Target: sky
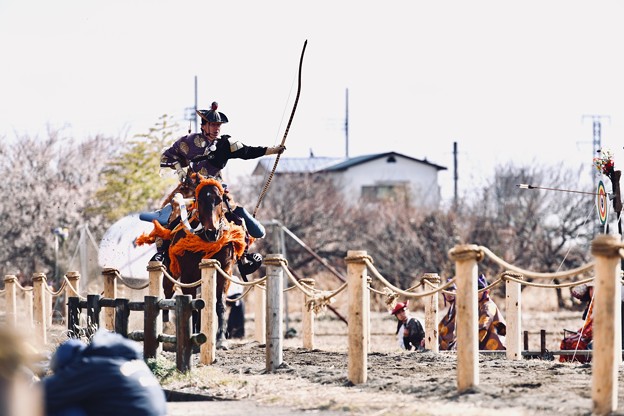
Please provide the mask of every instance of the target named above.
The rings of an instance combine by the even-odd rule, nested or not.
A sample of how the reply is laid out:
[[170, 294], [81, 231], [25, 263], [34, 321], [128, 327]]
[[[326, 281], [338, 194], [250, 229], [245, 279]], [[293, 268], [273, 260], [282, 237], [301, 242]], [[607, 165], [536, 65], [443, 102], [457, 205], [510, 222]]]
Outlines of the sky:
[[[458, 143], [458, 187], [464, 194], [493, 176], [494, 168], [500, 164], [590, 166], [593, 155], [592, 116], [600, 116], [602, 145], [616, 153], [616, 168], [624, 142], [624, 27], [623, 1], [530, 0], [524, 1], [327, 1], [174, 1], [144, 0], [72, 1], [0, 0], [0, 140], [13, 141], [24, 135], [44, 136], [50, 126], [76, 138], [100, 134], [127, 137], [146, 132], [165, 113], [180, 121], [180, 137], [188, 130], [184, 108], [194, 107], [194, 81], [197, 76], [199, 108], [208, 108], [214, 100], [231, 121], [221, 131], [248, 145], [273, 145], [281, 142], [297, 89], [297, 70], [303, 42], [307, 40], [300, 100], [286, 143], [285, 157], [345, 156], [346, 89], [349, 93], [349, 156], [393, 151], [448, 167], [440, 176], [443, 197], [450, 198], [453, 191], [453, 142]], [[225, 173], [232, 177], [251, 173], [256, 161], [231, 161]], [[572, 188], [583, 178], [570, 178]]]

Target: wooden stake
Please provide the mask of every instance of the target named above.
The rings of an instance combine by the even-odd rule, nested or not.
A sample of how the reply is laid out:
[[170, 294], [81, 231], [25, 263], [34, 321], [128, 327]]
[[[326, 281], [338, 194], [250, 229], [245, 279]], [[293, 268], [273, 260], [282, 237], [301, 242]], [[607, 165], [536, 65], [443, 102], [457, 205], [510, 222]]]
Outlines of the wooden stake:
[[[507, 325], [506, 334], [506, 357], [510, 360], [522, 360], [521, 337], [521, 287], [520, 283], [510, 280], [506, 280], [506, 321]], [[513, 277], [519, 278], [517, 275]]]
[[255, 316], [254, 320], [255, 330], [255, 337], [256, 341], [260, 344], [265, 344], [266, 342], [266, 283], [263, 288], [258, 284], [254, 286], [254, 298]]
[[6, 317], [6, 321], [9, 327], [14, 328], [17, 326], [17, 306], [16, 289], [16, 285], [17, 277], [14, 275], [5, 275], [4, 281], [5, 287]]
[[620, 257], [618, 252], [621, 244], [620, 239], [613, 235], [607, 235], [603, 234], [596, 237], [592, 244], [592, 253], [595, 257], [596, 263], [595, 270], [596, 274], [594, 290], [593, 323], [592, 391], [593, 407], [592, 415], [608, 415], [617, 410], [618, 378], [618, 364], [621, 359], [621, 350], [616, 351], [616, 337], [621, 337], [621, 310]]
[[33, 282], [33, 292], [34, 296], [33, 311], [33, 320], [35, 328], [35, 339], [40, 341], [42, 346], [47, 345], [46, 316], [44, 286], [46, 283], [46, 278], [44, 273], [34, 273], [32, 278]]
[[464, 392], [478, 385], [479, 381], [478, 354], [478, 322], [477, 267], [478, 245], [458, 245], [452, 251], [449, 257], [456, 262], [457, 292], [456, 300], [457, 308], [457, 374], [458, 392]]
[[284, 257], [280, 254], [269, 254], [266, 258], [264, 262], [267, 268], [266, 305], [266, 368], [267, 372], [273, 372], [279, 368], [283, 362], [283, 350], [282, 346], [283, 340], [283, 297], [282, 293], [283, 287], [283, 272], [282, 265], [285, 261]]
[[[104, 268], [102, 271], [102, 275], [104, 283], [103, 297], [107, 299], [115, 299], [117, 296], [117, 270], [110, 268]], [[115, 327], [115, 309], [111, 307], [104, 307], [104, 328], [113, 331]]]
[[[425, 348], [433, 352], [438, 353], [439, 351], [439, 341], [438, 330], [439, 314], [438, 295], [437, 293], [425, 299]], [[442, 281], [437, 273], [424, 273], [422, 280], [427, 280], [435, 286], [433, 287], [438, 287]], [[431, 288], [425, 285], [425, 290], [429, 290]]]
[[367, 255], [366, 251], [348, 251], [346, 259], [347, 266], [348, 318], [348, 379], [354, 384], [361, 384], [367, 382], [367, 367], [368, 337], [366, 333], [365, 294], [369, 293], [366, 288], [367, 274], [367, 268], [364, 259]]
[[[305, 293], [302, 293], [303, 298], [302, 307], [302, 316], [303, 338], [303, 348], [310, 350], [314, 349], [314, 311], [307, 307], [307, 304], [310, 299]], [[314, 288], [315, 284], [314, 279], [301, 279], [299, 283], [305, 283], [308, 287]]]
[[217, 292], [216, 288], [217, 274], [216, 268], [220, 263], [214, 259], [202, 259], [200, 266], [202, 283], [201, 286], [201, 295], [206, 305], [201, 312], [201, 332], [207, 336], [207, 342], [200, 345], [200, 362], [206, 365], [210, 365], [214, 363], [216, 358], [216, 341], [218, 325], [216, 312]]

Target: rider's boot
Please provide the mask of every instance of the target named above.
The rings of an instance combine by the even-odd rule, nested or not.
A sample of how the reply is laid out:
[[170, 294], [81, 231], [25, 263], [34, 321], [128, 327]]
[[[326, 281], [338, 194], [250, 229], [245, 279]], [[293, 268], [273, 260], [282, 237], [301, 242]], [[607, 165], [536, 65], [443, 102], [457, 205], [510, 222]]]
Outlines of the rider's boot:
[[264, 226], [255, 218], [242, 206], [238, 205], [232, 210], [234, 213], [245, 221], [245, 224], [250, 236], [254, 238], [265, 238], [266, 232]]

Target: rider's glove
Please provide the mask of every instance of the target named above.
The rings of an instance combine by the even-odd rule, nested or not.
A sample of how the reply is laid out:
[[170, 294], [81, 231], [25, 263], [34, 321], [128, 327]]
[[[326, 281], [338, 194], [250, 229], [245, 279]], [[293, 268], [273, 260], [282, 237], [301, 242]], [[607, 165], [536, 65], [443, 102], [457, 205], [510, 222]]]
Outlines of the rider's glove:
[[277, 145], [279, 146], [268, 147], [265, 153], [265, 155], [281, 154], [286, 148], [286, 147], [282, 145]]
[[182, 182], [185, 180], [186, 176], [186, 172], [181, 166], [179, 162], [176, 162], [174, 165], [177, 174], [180, 182]]

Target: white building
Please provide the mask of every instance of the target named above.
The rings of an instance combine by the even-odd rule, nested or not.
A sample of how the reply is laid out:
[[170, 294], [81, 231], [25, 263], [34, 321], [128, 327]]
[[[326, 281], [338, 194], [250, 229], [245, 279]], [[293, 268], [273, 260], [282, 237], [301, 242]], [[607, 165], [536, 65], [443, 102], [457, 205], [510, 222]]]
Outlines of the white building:
[[[340, 187], [348, 201], [364, 201], [371, 202], [390, 199], [406, 202], [415, 206], [430, 208], [438, 208], [441, 198], [441, 194], [438, 182], [438, 172], [448, 168], [423, 160], [416, 159], [396, 152], [387, 152], [344, 159], [340, 158], [313, 157], [305, 158], [281, 158], [276, 170], [275, 175], [305, 173], [320, 175], [331, 175], [336, 185]], [[252, 174], [264, 177], [273, 167], [273, 160], [267, 159], [261, 159]]]

